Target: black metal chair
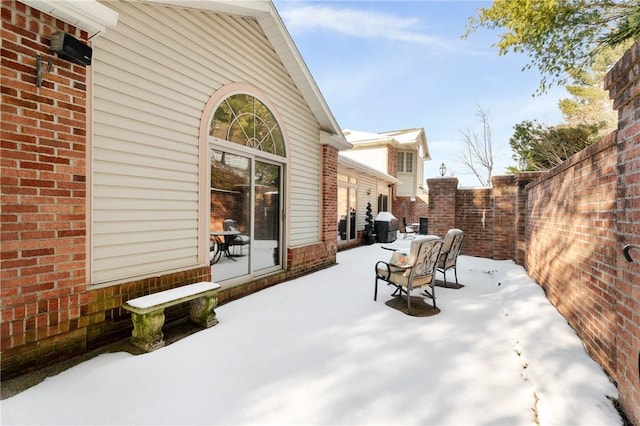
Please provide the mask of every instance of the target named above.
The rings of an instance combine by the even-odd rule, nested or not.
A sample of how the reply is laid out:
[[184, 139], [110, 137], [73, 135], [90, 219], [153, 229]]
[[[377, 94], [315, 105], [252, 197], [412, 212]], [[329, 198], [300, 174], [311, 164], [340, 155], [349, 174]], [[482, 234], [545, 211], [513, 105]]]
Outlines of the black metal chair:
[[[378, 281], [381, 280], [397, 288], [392, 295], [400, 297], [404, 292], [407, 296], [407, 312], [411, 316], [411, 291], [417, 289], [424, 288], [424, 294], [432, 300], [433, 307], [436, 308], [435, 283], [435, 274], [444, 241], [436, 236], [426, 236], [412, 241], [409, 254], [403, 257], [405, 261], [393, 262], [378, 261], [375, 266], [376, 275], [375, 280], [374, 301], [377, 300]], [[393, 255], [392, 260], [402, 258], [402, 256]]]
[[402, 216], [402, 221], [404, 229], [404, 237], [402, 238], [415, 238], [417, 234], [417, 230], [413, 227], [408, 225], [407, 224], [405, 216]]
[[[242, 247], [249, 244], [250, 240], [249, 236], [240, 233], [237, 235], [228, 237], [225, 237], [225, 242], [229, 247], [233, 247], [240, 246], [241, 253], [242, 255]], [[223, 222], [223, 229], [226, 231], [235, 231], [239, 232], [236, 220], [230, 219], [225, 219]]]

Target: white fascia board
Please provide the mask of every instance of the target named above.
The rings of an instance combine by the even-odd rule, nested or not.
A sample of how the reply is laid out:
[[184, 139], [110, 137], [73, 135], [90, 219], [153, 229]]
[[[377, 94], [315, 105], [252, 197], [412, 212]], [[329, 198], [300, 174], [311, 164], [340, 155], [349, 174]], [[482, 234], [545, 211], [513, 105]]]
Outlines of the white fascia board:
[[339, 135], [332, 134], [321, 130], [320, 133], [320, 145], [327, 145], [332, 146], [340, 151], [343, 150], [350, 150], [353, 146], [342, 137]]
[[107, 28], [113, 28], [117, 23], [119, 17], [118, 13], [94, 0], [84, 0], [80, 1], [66, 0], [19, 0], [28, 6], [75, 26], [87, 32], [91, 38], [102, 32]]
[[269, 2], [264, 0], [142, 0], [142, 2], [152, 4], [160, 4], [217, 13], [258, 18], [270, 13]]
[[422, 149], [419, 149], [419, 154], [421, 154], [424, 161], [431, 160], [432, 160], [432, 158], [429, 151], [427, 139], [424, 129], [421, 130], [418, 140], [419, 146]]

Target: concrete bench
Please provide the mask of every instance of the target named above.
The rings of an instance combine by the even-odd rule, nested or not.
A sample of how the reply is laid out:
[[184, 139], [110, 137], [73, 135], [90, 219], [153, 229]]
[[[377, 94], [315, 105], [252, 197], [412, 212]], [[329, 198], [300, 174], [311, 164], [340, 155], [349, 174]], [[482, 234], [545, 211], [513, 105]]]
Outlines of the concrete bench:
[[220, 285], [212, 282], [201, 282], [163, 291], [129, 300], [121, 306], [125, 309], [130, 311], [134, 328], [132, 332], [131, 343], [137, 347], [147, 352], [155, 350], [164, 346], [164, 336], [162, 330], [165, 321], [164, 308], [190, 301], [190, 320], [204, 328], [208, 328], [218, 323], [214, 309], [217, 304], [218, 299], [217, 295]]

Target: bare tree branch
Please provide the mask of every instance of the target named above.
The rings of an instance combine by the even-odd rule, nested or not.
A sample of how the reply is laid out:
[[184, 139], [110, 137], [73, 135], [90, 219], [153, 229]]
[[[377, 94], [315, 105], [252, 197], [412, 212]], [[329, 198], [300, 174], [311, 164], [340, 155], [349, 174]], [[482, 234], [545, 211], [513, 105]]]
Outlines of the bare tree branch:
[[494, 162], [492, 148], [491, 131], [488, 111], [479, 106], [476, 115], [480, 120], [482, 127], [482, 139], [476, 133], [467, 128], [462, 134], [463, 142], [465, 146], [462, 154], [459, 158], [461, 163], [476, 177], [481, 185], [487, 187], [491, 186], [491, 181]]

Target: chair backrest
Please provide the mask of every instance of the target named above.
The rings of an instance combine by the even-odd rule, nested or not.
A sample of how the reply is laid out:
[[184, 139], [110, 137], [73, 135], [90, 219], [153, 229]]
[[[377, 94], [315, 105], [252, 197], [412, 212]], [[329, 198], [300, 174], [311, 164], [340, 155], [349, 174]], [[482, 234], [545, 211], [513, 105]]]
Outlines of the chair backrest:
[[429, 275], [433, 275], [438, 264], [438, 260], [443, 246], [443, 240], [436, 236], [430, 235], [412, 241], [409, 257], [409, 264], [415, 265], [411, 269], [405, 272], [406, 276], [411, 276], [413, 279]]
[[402, 222], [404, 227], [406, 228], [407, 226], [407, 224], [405, 216], [402, 216]]
[[238, 231], [237, 223], [235, 220], [231, 219], [225, 219], [223, 222], [223, 230], [226, 231]]
[[464, 236], [464, 232], [459, 229], [455, 228], [449, 230], [445, 236], [442, 251], [445, 255], [440, 260], [439, 267], [444, 268], [449, 268], [455, 266], [459, 254], [461, 250], [461, 247]]

